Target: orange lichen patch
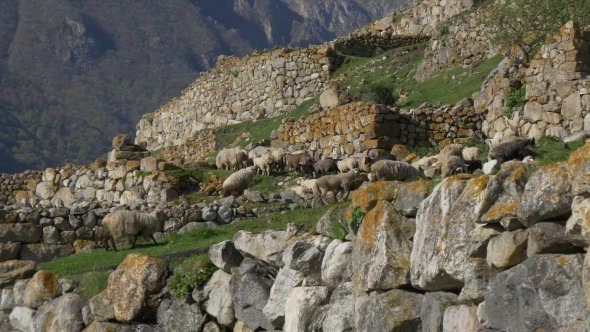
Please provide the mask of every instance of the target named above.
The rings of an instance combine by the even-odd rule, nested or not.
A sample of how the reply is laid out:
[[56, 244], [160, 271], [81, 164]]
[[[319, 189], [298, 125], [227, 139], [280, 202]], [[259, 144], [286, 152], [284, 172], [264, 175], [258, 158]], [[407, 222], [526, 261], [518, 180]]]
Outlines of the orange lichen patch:
[[376, 208], [372, 210], [364, 217], [362, 226], [361, 231], [359, 235], [362, 241], [364, 250], [376, 249], [376, 236], [380, 223], [383, 218], [385, 214], [385, 210]]
[[564, 256], [560, 256], [558, 259], [558, 264], [562, 266], [565, 266], [566, 262], [566, 257]]
[[397, 187], [395, 196], [397, 196], [397, 193], [409, 191], [419, 196], [425, 197], [428, 196], [429, 189], [430, 183], [425, 180], [421, 179], [416, 181], [404, 183], [400, 183]]
[[585, 175], [588, 163], [590, 163], [590, 144], [586, 143], [587, 144], [572, 153], [568, 161], [568, 167], [570, 174], [574, 175], [576, 174]]
[[44, 270], [41, 270], [37, 275], [37, 277], [49, 294], [55, 296], [60, 293], [59, 292], [57, 282], [59, 278], [58, 276], [48, 271]]
[[517, 211], [519, 206], [519, 202], [507, 202], [503, 203], [497, 203], [492, 206], [482, 217], [482, 222], [489, 222], [498, 221], [506, 216], [516, 216]]
[[367, 186], [359, 189], [353, 192], [351, 198], [352, 202], [351, 206], [361, 208], [364, 212], [368, 212], [371, 209], [381, 200], [392, 201], [395, 197], [395, 189], [399, 182], [391, 181], [379, 181], [377, 182], [371, 183]]
[[459, 174], [446, 178], [443, 182], [443, 183], [446, 189], [449, 189], [455, 183], [465, 181], [472, 179], [475, 175], [467, 174]]

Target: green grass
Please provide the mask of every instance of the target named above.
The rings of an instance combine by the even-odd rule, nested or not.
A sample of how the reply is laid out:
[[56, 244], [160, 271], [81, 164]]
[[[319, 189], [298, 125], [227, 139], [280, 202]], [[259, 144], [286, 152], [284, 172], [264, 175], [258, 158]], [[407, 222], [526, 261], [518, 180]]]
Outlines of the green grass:
[[533, 159], [542, 165], [568, 160], [572, 152], [585, 145], [585, 141], [581, 140], [573, 142], [565, 143], [554, 137], [548, 136], [543, 136], [537, 141], [533, 150]]
[[[278, 130], [284, 118], [292, 117], [297, 119], [307, 115], [310, 107], [319, 101], [319, 95], [314, 98], [307, 100], [287, 114], [284, 114], [277, 117], [260, 119], [255, 122], [249, 122], [225, 126], [216, 129], [215, 134], [218, 141], [218, 147], [222, 148], [229, 147], [241, 134], [248, 132], [252, 134], [248, 140], [243, 140], [236, 145], [243, 147], [253, 141], [259, 141], [263, 139], [269, 139], [270, 135], [273, 130]], [[216, 157], [218, 151], [213, 152], [206, 157]]]
[[[288, 223], [294, 223], [302, 229], [309, 230], [313, 227], [330, 206], [325, 206], [314, 209], [303, 209], [271, 214], [252, 219], [221, 226], [214, 229], [204, 228], [197, 228], [191, 233], [182, 235], [174, 234], [159, 242], [157, 246], [152, 243], [137, 244], [135, 250], [127, 246], [119, 248], [119, 252], [107, 251], [101, 248], [88, 253], [80, 253], [50, 262], [37, 264], [38, 268], [48, 270], [58, 275], [70, 275], [78, 272], [95, 270], [104, 267], [118, 264], [122, 262], [129, 253], [140, 253], [155, 256], [160, 256], [212, 245], [232, 238], [238, 231], [243, 230], [257, 233], [269, 230], [284, 230]], [[349, 203], [345, 202], [336, 204], [341, 207]]]
[[174, 268], [172, 276], [168, 281], [168, 287], [172, 293], [176, 298], [181, 299], [189, 295], [196, 288], [202, 287], [203, 285], [217, 269], [211, 262], [208, 254], [200, 254], [181, 259], [179, 261]]
[[112, 271], [108, 271], [104, 272], [90, 272], [82, 274], [72, 275], [65, 275], [64, 278], [76, 281], [77, 285], [75, 289], [75, 292], [80, 295], [83, 300], [87, 303], [94, 296], [99, 293], [103, 290], [107, 288], [108, 283], [108, 279]]

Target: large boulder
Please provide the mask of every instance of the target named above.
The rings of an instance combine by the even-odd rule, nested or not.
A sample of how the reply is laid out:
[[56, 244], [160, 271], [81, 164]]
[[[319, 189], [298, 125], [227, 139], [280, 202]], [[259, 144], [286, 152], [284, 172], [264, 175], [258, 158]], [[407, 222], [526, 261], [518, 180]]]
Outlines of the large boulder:
[[520, 263], [527, 258], [526, 254], [528, 234], [528, 230], [518, 230], [513, 232], [504, 232], [489, 241], [487, 252], [487, 262], [492, 267], [500, 270], [504, 270]]
[[321, 269], [324, 253], [310, 243], [301, 241], [296, 241], [291, 243], [283, 253], [283, 259], [284, 267], [301, 272], [308, 279], [315, 284], [321, 283]]
[[322, 262], [321, 271], [321, 280], [328, 289], [333, 290], [343, 283], [351, 280], [352, 270], [350, 266], [353, 247], [353, 242], [343, 242], [339, 240], [333, 240], [327, 248]]
[[429, 292], [424, 295], [420, 316], [422, 323], [422, 332], [441, 332], [443, 327], [443, 320], [446, 309], [456, 304], [457, 304], [457, 295], [452, 293], [438, 292]]
[[285, 305], [288, 309], [285, 314], [285, 323], [283, 331], [286, 332], [305, 332], [309, 331], [309, 327], [312, 322], [317, 309], [328, 302], [329, 298], [329, 290], [325, 287], [296, 287], [290, 292]]
[[444, 314], [443, 323], [443, 332], [454, 332], [458, 331], [467, 332], [478, 332], [481, 327], [477, 317], [477, 306], [459, 305], [447, 308]]
[[576, 196], [572, 203], [572, 214], [567, 221], [566, 226], [565, 235], [568, 241], [578, 247], [588, 247], [590, 240], [590, 199], [580, 196]]
[[212, 263], [217, 267], [228, 273], [231, 273], [231, 267], [237, 267], [242, 263], [243, 257], [231, 241], [224, 241], [210, 247], [208, 252]]
[[263, 310], [269, 300], [270, 292], [273, 282], [269, 279], [254, 273], [241, 273], [238, 268], [232, 269], [231, 291], [235, 314], [236, 319], [243, 322], [253, 330], [260, 328], [267, 330], [273, 330], [274, 328], [267, 317], [264, 315]]
[[76, 249], [71, 245], [55, 245], [33, 244], [26, 244], [28, 245], [21, 246], [20, 259], [25, 260], [30, 260], [41, 263], [42, 262], [48, 262], [58, 258], [66, 257], [74, 254]]
[[37, 311], [34, 320], [35, 331], [56, 332], [81, 332], [85, 327], [82, 316], [82, 308], [86, 305], [77, 293], [69, 293], [44, 304]]
[[525, 191], [518, 209], [517, 216], [521, 223], [527, 227], [529, 227], [541, 221], [553, 219], [569, 215], [571, 212], [571, 207], [574, 196], [572, 194], [572, 183], [569, 176], [568, 169], [568, 164], [564, 161], [543, 166], [530, 177], [525, 187]]
[[423, 295], [402, 290], [394, 290], [387, 292], [370, 296], [365, 295], [357, 298], [355, 306], [356, 308], [356, 317], [355, 319], [356, 331], [361, 332], [384, 332], [407, 331], [419, 331], [421, 323], [420, 314], [423, 301]]
[[464, 284], [464, 272], [469, 261], [469, 247], [471, 240], [471, 231], [475, 228], [478, 212], [481, 208], [488, 180], [488, 176], [473, 177], [469, 175], [457, 175], [448, 178], [435, 187], [433, 192], [420, 206], [416, 220], [416, 229], [411, 256], [411, 278], [412, 284], [415, 288], [434, 291], [441, 290], [461, 289]]
[[10, 314], [9, 318], [11, 326], [19, 331], [26, 332], [35, 332], [34, 321], [34, 317], [36, 310], [26, 307], [16, 307]]
[[32, 277], [35, 274], [36, 264], [34, 261], [17, 260], [12, 260], [0, 263], [0, 287], [2, 288], [13, 285], [17, 280], [27, 279]]
[[589, 321], [590, 315], [582, 283], [582, 270], [584, 255], [548, 255], [531, 258], [516, 266], [499, 274], [491, 280], [485, 298], [478, 311], [478, 316], [484, 327], [490, 328], [502, 331], [549, 331], [557, 329], [561, 325], [578, 320]]
[[541, 254], [557, 253], [564, 254], [576, 253], [581, 252], [580, 248], [575, 246], [568, 241], [566, 235], [566, 227], [560, 223], [556, 222], [541, 222], [528, 229], [527, 257], [534, 257], [534, 255]]
[[392, 204], [386, 201], [380, 201], [364, 218], [354, 242], [352, 257], [353, 281], [362, 291], [383, 290], [392, 289], [409, 284], [410, 259], [411, 247], [401, 229], [401, 216], [394, 208]]
[[464, 275], [464, 280], [465, 284], [461, 291], [458, 299], [462, 302], [467, 302], [480, 303], [484, 301], [486, 291], [490, 280], [499, 273], [499, 270], [489, 265], [486, 259], [472, 257], [466, 268]]
[[283, 265], [282, 258], [285, 240], [288, 235], [286, 231], [267, 231], [259, 234], [255, 234], [245, 231], [240, 231], [234, 235], [233, 240], [234, 245], [242, 254], [244, 256], [255, 260], [261, 264], [270, 271], [276, 274]]
[[219, 270], [214, 273], [206, 284], [203, 289], [203, 296], [205, 300], [204, 307], [207, 313], [215, 318], [219, 324], [230, 327], [234, 325], [235, 319], [230, 283], [231, 281], [231, 275], [222, 270]]
[[340, 332], [344, 332], [353, 331], [355, 327], [355, 306], [356, 298], [365, 294], [359, 290], [350, 282], [346, 282], [341, 284], [334, 290], [330, 299], [330, 304], [323, 323], [323, 331]]
[[61, 200], [61, 201], [65, 207], [70, 208], [72, 207], [72, 203], [76, 202], [75, 201], [75, 197], [74, 195], [68, 187], [63, 187], [57, 191], [51, 200], [51, 202], [54, 206], [56, 204], [57, 200]]
[[0, 243], [16, 242], [33, 243], [39, 242], [43, 234], [43, 228], [38, 225], [27, 223], [19, 223], [15, 224], [0, 224]]
[[412, 182], [404, 183], [400, 183], [397, 187], [395, 195], [396, 197], [394, 204], [394, 208], [402, 214], [409, 217], [414, 217], [416, 214], [419, 206], [422, 202], [430, 193], [429, 186], [430, 188], [430, 183], [424, 179]]
[[41, 270], [34, 275], [27, 284], [22, 297], [17, 297], [15, 298], [17, 305], [29, 307], [35, 309], [39, 308], [45, 303], [55, 298], [60, 295], [60, 291], [58, 283], [59, 276], [45, 270]]
[[113, 305], [111, 301], [108, 297], [108, 290], [103, 290], [102, 292], [96, 295], [90, 299], [89, 304], [90, 309], [96, 320], [104, 321], [107, 320], [114, 320], [115, 318], [114, 310]]
[[573, 195], [577, 195], [590, 196], [590, 144], [587, 142], [584, 146], [573, 152], [569, 157], [567, 170], [571, 180], [571, 190]]
[[274, 327], [282, 328], [285, 321], [286, 301], [292, 289], [301, 286], [304, 279], [303, 273], [283, 266], [279, 271], [270, 291], [270, 295], [267, 303], [263, 309], [263, 312]]
[[320, 234], [332, 238], [338, 238], [339, 234], [336, 234], [336, 227], [341, 228], [335, 223], [338, 223], [338, 217], [339, 211], [337, 206], [332, 206], [326, 212], [320, 219], [316, 225], [316, 231]]
[[375, 182], [366, 182], [362, 184], [360, 188], [352, 192], [351, 197], [351, 207], [359, 207], [362, 211], [367, 212], [377, 205], [380, 200], [384, 200], [389, 202], [394, 201], [396, 189], [400, 182], [394, 181], [379, 181]]
[[154, 319], [158, 306], [156, 299], [158, 294], [165, 285], [168, 268], [168, 260], [163, 258], [158, 258], [140, 254], [129, 254], [113, 273], [108, 278], [107, 296], [113, 305], [116, 319], [121, 322], [129, 322], [139, 320], [146, 321], [150, 321]]
[[525, 190], [525, 186], [527, 181], [526, 177], [529, 171], [527, 165], [519, 162], [510, 162], [502, 165], [498, 172], [489, 178], [483, 197], [483, 202], [480, 209], [477, 213], [478, 216], [477, 223], [499, 223], [504, 219], [516, 217], [521, 198]]
[[203, 318], [203, 314], [199, 309], [198, 304], [189, 304], [181, 300], [171, 299], [166, 299], [160, 303], [157, 313], [157, 319], [159, 327], [166, 331], [177, 331], [196, 332], [200, 331], [201, 322]]

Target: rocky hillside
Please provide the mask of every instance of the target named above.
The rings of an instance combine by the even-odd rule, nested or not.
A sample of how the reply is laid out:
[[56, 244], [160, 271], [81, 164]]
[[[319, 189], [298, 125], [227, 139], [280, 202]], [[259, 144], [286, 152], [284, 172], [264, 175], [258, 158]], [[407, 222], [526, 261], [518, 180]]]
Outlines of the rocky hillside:
[[325, 42], [396, 9], [407, 1], [248, 1], [244, 0], [204, 1], [177, 0], [173, 1], [123, 2], [106, 0], [86, 1], [54, 0], [38, 3], [16, 0], [3, 1], [0, 17], [0, 116], [0, 171], [10, 173], [59, 165], [65, 162], [88, 163], [106, 152], [113, 137], [120, 132], [131, 132], [141, 115], [156, 109], [175, 95], [203, 72], [213, 67], [220, 54], [243, 56], [254, 51], [279, 45], [306, 46]]

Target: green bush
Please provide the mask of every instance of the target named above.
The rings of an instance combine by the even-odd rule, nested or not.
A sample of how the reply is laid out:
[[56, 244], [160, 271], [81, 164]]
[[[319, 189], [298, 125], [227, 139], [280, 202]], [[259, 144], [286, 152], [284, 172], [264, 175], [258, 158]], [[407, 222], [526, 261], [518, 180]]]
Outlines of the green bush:
[[148, 125], [152, 125], [153, 123], [153, 117], [147, 116], [146, 116], [145, 120], [150, 124]]
[[439, 38], [441, 38], [449, 33], [449, 22], [447, 21], [445, 21], [441, 23], [439, 30]]
[[366, 95], [376, 102], [382, 104], [392, 106], [397, 103], [398, 97], [395, 92], [393, 85], [387, 83], [387, 82], [382, 81], [372, 83], [368, 84], [366, 91]]
[[522, 87], [512, 92], [508, 98], [506, 102], [507, 109], [505, 110], [503, 115], [506, 119], [510, 119], [512, 116], [514, 109], [515, 108], [519, 106], [524, 105], [526, 102], [526, 87], [523, 85]]
[[351, 217], [348, 223], [351, 228], [357, 228], [362, 222], [366, 213], [362, 211], [359, 207], [355, 207], [352, 212]]
[[348, 234], [348, 232], [338, 220], [338, 218], [336, 214], [334, 214], [334, 216], [331, 222], [331, 231], [335, 236], [337, 240], [343, 241]]
[[168, 281], [168, 287], [174, 296], [179, 299], [185, 298], [189, 294], [195, 289], [203, 286], [204, 284], [212, 275], [217, 269], [217, 267], [213, 266], [209, 259], [208, 254], [194, 256], [186, 260], [180, 265], [175, 268], [172, 276]]
[[533, 159], [543, 165], [568, 160], [572, 152], [583, 146], [586, 142], [582, 140], [566, 143], [555, 137], [551, 136], [544, 136], [535, 142], [535, 146], [533, 148]]

